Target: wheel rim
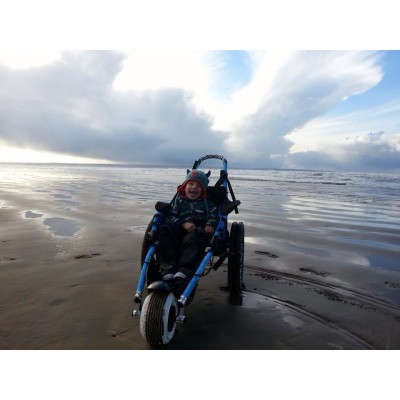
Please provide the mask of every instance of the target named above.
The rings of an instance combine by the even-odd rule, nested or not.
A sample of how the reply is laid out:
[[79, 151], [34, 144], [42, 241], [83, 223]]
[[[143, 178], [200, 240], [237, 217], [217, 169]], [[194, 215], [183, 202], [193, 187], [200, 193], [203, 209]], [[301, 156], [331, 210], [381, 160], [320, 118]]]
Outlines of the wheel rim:
[[176, 307], [172, 305], [169, 310], [168, 321], [167, 328], [169, 333], [173, 331], [175, 328], [177, 311]]
[[172, 293], [170, 293], [166, 298], [164, 305], [164, 310], [163, 327], [164, 325], [162, 339], [163, 344], [167, 344], [171, 341], [175, 334], [176, 327], [177, 307], [177, 301], [175, 297]]

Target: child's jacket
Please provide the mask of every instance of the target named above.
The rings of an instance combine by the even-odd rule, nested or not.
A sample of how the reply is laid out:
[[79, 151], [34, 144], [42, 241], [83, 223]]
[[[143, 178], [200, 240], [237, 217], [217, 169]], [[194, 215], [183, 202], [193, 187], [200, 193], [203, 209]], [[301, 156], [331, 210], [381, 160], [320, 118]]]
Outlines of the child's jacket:
[[173, 225], [179, 226], [186, 222], [191, 221], [198, 227], [203, 227], [206, 225], [216, 226], [218, 218], [218, 209], [212, 201], [200, 198], [196, 200], [191, 200], [178, 194], [172, 204], [167, 217], [167, 222]]

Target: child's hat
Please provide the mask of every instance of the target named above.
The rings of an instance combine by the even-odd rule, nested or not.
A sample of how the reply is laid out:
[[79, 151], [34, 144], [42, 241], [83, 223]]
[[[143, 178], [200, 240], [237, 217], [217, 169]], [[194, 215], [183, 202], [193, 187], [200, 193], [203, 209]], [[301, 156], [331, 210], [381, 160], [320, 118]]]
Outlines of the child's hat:
[[192, 180], [198, 182], [201, 186], [203, 190], [203, 196], [205, 196], [207, 191], [207, 187], [209, 182], [208, 175], [209, 177], [209, 173], [205, 174], [204, 172], [194, 169], [196, 170], [187, 170], [187, 175], [185, 181], [180, 186], [178, 190], [183, 191], [184, 190], [187, 183]]

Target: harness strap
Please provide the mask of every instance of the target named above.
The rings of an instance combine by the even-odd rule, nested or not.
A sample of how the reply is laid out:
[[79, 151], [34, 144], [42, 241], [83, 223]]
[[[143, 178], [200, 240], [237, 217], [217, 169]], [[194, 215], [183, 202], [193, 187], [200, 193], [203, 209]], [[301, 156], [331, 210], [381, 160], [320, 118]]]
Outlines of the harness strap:
[[[221, 186], [224, 181], [226, 180], [231, 197], [233, 202], [237, 201], [236, 200], [231, 184], [228, 178], [228, 174], [226, 171], [222, 170], [221, 171], [221, 175], [219, 179], [215, 184], [214, 186]], [[235, 213], [238, 214], [239, 212], [237, 207], [235, 207]]]

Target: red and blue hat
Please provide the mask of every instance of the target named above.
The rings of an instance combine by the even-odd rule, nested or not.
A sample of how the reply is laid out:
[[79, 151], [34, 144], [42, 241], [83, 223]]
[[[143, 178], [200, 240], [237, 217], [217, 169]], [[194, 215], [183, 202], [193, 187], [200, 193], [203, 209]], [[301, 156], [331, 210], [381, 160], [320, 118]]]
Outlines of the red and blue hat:
[[186, 185], [189, 181], [195, 181], [199, 183], [203, 190], [202, 197], [205, 197], [207, 192], [207, 187], [209, 182], [208, 175], [203, 172], [199, 170], [193, 170], [189, 171], [189, 169], [185, 180], [180, 186], [179, 185], [178, 191], [180, 194], [184, 194], [185, 189]]

